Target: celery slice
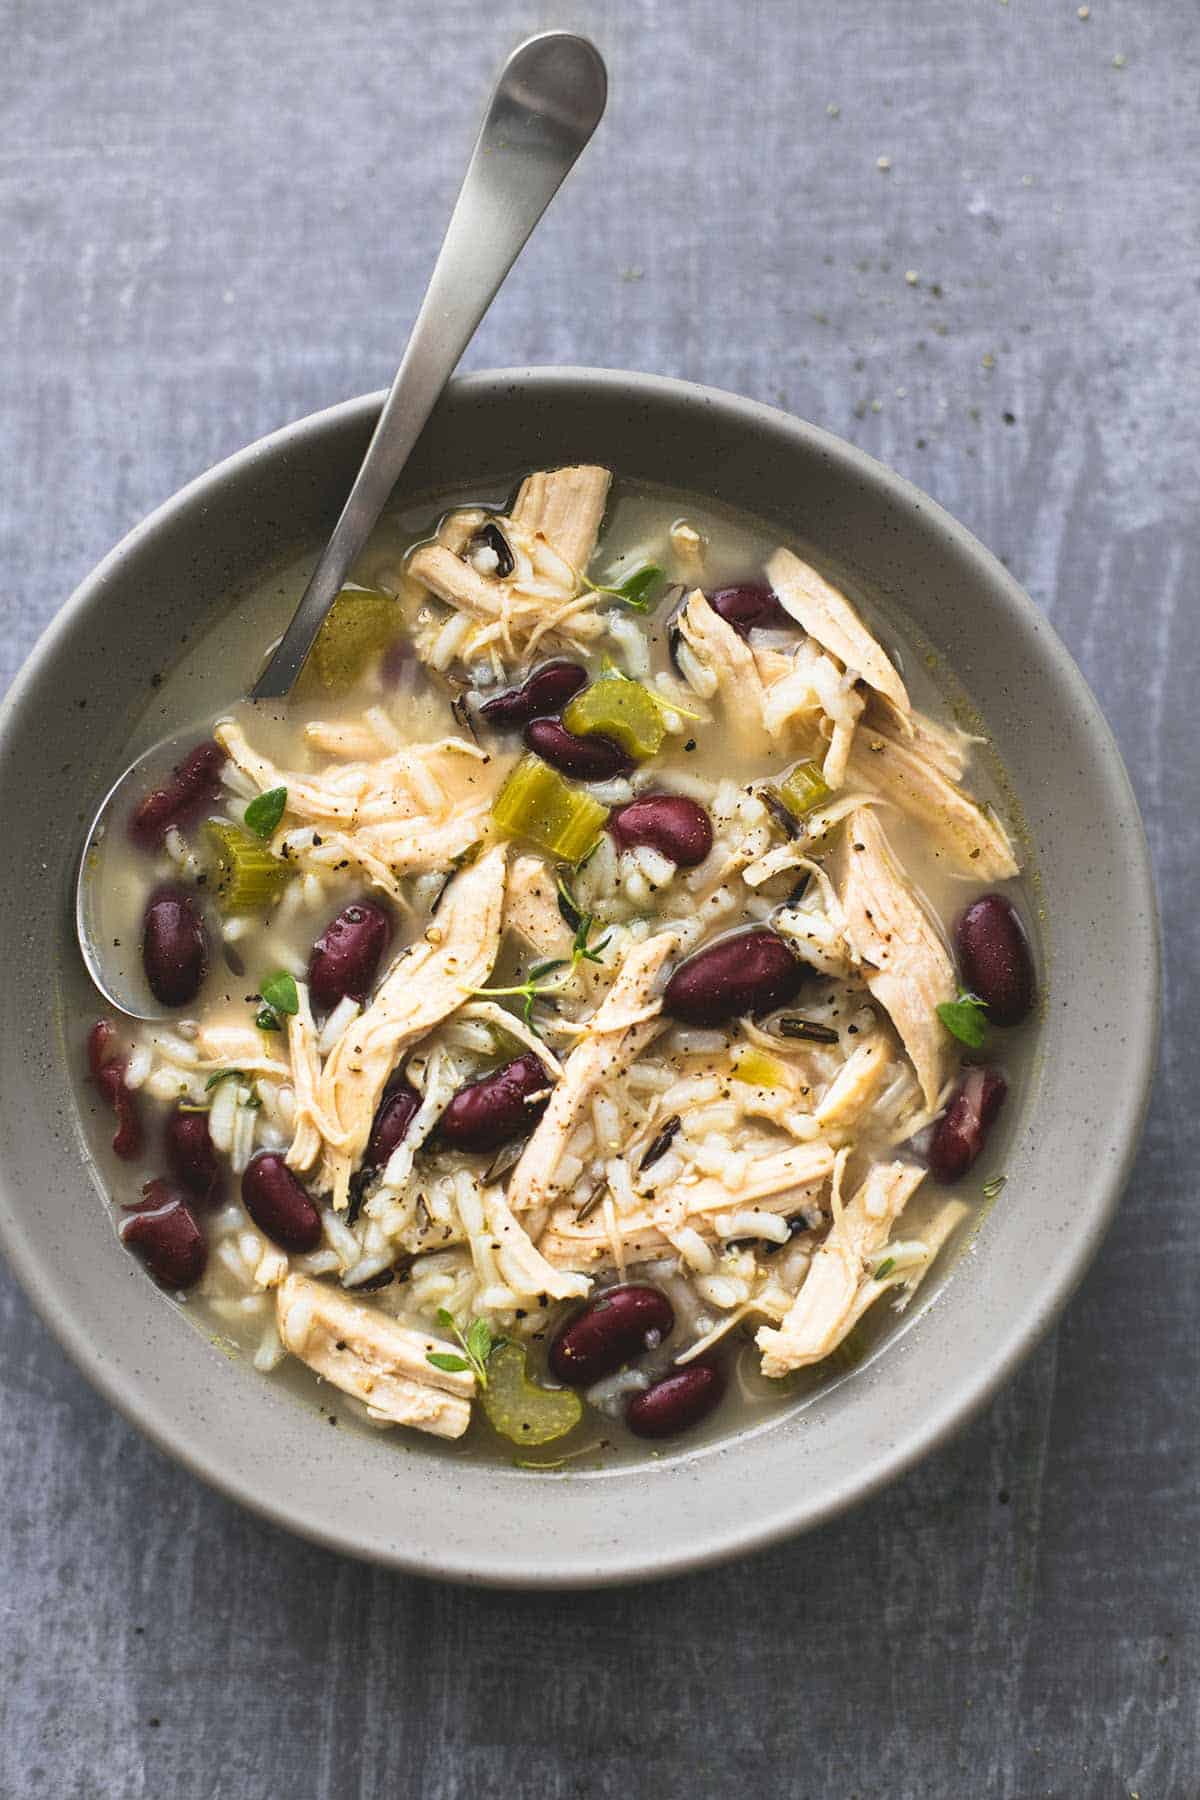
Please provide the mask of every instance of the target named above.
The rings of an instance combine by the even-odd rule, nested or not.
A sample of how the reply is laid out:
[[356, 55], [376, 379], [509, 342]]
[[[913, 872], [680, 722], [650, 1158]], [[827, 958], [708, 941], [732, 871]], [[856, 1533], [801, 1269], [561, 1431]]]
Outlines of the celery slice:
[[797, 816], [803, 816], [826, 802], [831, 796], [831, 791], [825, 781], [820, 767], [816, 762], [810, 760], [797, 763], [779, 787], [779, 793], [790, 811]]
[[756, 1047], [742, 1047], [735, 1054], [732, 1072], [733, 1078], [741, 1082], [758, 1087], [769, 1088], [786, 1085], [786, 1068], [778, 1059]]
[[290, 865], [271, 854], [261, 841], [239, 827], [223, 820], [209, 820], [205, 828], [211, 851], [211, 890], [218, 908], [224, 915], [261, 910], [277, 897], [292, 875]]
[[493, 1429], [514, 1443], [527, 1446], [541, 1445], [566, 1435], [578, 1424], [584, 1412], [580, 1396], [571, 1389], [552, 1390], [541, 1387], [526, 1377], [526, 1349], [510, 1341], [492, 1354], [487, 1365], [487, 1384], [479, 1396], [484, 1411]]
[[632, 757], [642, 762], [658, 752], [666, 734], [662, 704], [640, 683], [618, 674], [604, 675], [570, 700], [562, 715], [562, 724], [575, 734], [600, 733], [615, 740]]
[[300, 684], [302, 693], [334, 695], [346, 692], [364, 672], [370, 662], [396, 638], [403, 619], [396, 600], [385, 592], [347, 587], [339, 593], [323, 622], [303, 670]]
[[537, 756], [529, 753], [512, 770], [493, 803], [492, 816], [497, 827], [507, 835], [526, 838], [552, 856], [575, 864], [595, 845], [608, 815], [608, 809], [566, 780]]

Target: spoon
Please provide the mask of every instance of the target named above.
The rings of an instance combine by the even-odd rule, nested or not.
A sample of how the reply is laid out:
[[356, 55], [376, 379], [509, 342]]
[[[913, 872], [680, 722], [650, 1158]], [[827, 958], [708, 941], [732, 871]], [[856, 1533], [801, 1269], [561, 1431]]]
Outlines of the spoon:
[[[280, 699], [289, 695], [323, 622], [379, 517], [437, 400], [513, 263], [600, 121], [608, 92], [605, 65], [594, 45], [573, 33], [550, 31], [530, 37], [513, 51], [501, 70], [404, 355], [345, 505], [290, 623], [251, 690], [252, 700]], [[195, 742], [194, 730], [158, 744], [128, 767], [104, 797], [87, 835], [76, 884], [76, 933], [91, 980], [114, 1008], [134, 1018], [153, 1021], [169, 1015], [151, 996], [132, 944], [119, 967], [110, 949], [103, 958], [93, 874], [95, 846], [106, 830], [121, 828], [136, 802]]]

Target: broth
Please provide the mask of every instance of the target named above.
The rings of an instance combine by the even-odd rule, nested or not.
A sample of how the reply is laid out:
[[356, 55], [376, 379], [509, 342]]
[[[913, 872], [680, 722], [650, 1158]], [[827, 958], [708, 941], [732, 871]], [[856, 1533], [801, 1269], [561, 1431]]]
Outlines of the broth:
[[[773, 1417], [828, 1385], [897, 1328], [895, 1301], [906, 1302], [936, 1255], [940, 1280], [985, 1207], [984, 1187], [1003, 1165], [1003, 1146], [1019, 1110], [1032, 1052], [1032, 1031], [993, 1038], [1010, 1088], [1004, 1120], [982, 1157], [953, 1191], [928, 1175], [904, 1209], [893, 1240], [905, 1255], [913, 1244], [939, 1240], [912, 1280], [880, 1297], [829, 1356], [771, 1380], [760, 1374], [753, 1336], [764, 1315], [721, 1304], [720, 1281], [760, 1283], [769, 1258], [797, 1261], [804, 1228], [781, 1246], [759, 1238], [757, 1250], [711, 1244], [717, 1273], [700, 1274], [675, 1247], [630, 1261], [630, 1280], [645, 1279], [670, 1296], [678, 1323], [670, 1341], [639, 1360], [637, 1373], [665, 1376], [677, 1355], [737, 1314], [737, 1321], [713, 1344], [728, 1383], [719, 1408], [687, 1441], [728, 1433]], [[395, 727], [405, 746], [434, 746], [462, 733], [462, 712], [452, 716], [445, 674], [410, 656], [381, 684], [375, 665], [344, 694], [302, 693], [285, 707], [256, 707], [236, 697], [245, 692], [299, 597], [312, 559], [306, 556], [242, 595], [198, 637], [156, 694], [155, 717], [194, 720], [198, 739], [211, 733], [213, 717], [226, 716], [258, 754], [279, 770], [322, 775], [355, 759], [329, 752], [338, 735], [360, 733], [374, 706], [379, 728]], [[334, 916], [366, 895], [382, 903], [393, 921], [389, 957], [428, 928], [436, 891], [465, 857], [402, 876], [396, 894], [381, 896], [364, 881], [364, 868], [348, 857], [296, 875], [279, 905], [262, 917], [248, 913], [210, 921], [208, 969], [199, 992], [185, 1007], [187, 1019], [232, 1040], [263, 1012], [263, 982], [281, 972], [303, 985], [314, 942]], [[766, 757], [730, 728], [711, 696], [690, 695], [672, 660], [673, 595], [643, 616], [613, 601], [616, 632], [580, 650], [548, 642], [531, 663], [569, 654], [595, 683], [614, 659], [634, 681], [667, 695], [674, 725], [652, 761], [653, 775], [589, 784], [604, 804], [618, 806], [647, 788], [691, 795], [721, 818], [738, 795], [753, 794], [797, 759], [795, 745]], [[708, 593], [760, 579], [781, 539], [771, 527], [686, 493], [616, 482], [589, 578], [611, 589], [648, 563]], [[295, 1356], [281, 1356], [271, 1291], [248, 1288], [244, 1244], [259, 1255], [261, 1240], [239, 1203], [237, 1179], [225, 1173], [223, 1203], [202, 1218], [210, 1247], [204, 1276], [180, 1301], [209, 1336], [311, 1397], [313, 1372]], [[756, 1050], [735, 1025], [708, 1028], [677, 1023], [664, 1032], [652, 1057], [636, 1059], [646, 1082], [634, 1093], [635, 1113], [614, 1120], [603, 1111], [621, 1084], [597, 1094], [591, 1110], [597, 1153], [605, 1125], [626, 1138], [648, 1109], [652, 1125], [660, 1097], [683, 1092], [684, 1138], [707, 1109], [713, 1128], [694, 1140], [730, 1138], [779, 1122], [730, 1109], [731, 1065]], [[626, 953], [668, 920], [687, 922], [707, 903], [713, 876], [678, 868], [656, 888], [657, 864], [639, 878], [602, 833], [600, 850], [570, 880], [570, 897], [595, 923], [583, 942], [603, 959], [606, 940]], [[509, 493], [471, 490], [415, 502], [384, 517], [353, 575], [357, 584], [397, 596], [406, 631], [428, 655], [443, 614], [406, 574], [406, 558], [457, 508], [470, 505], [504, 516]], [[141, 1077], [147, 1149], [136, 1161], [117, 1161], [108, 1146], [112, 1120], [86, 1085], [80, 1095], [98, 1176], [119, 1221], [144, 1182], [162, 1174], [161, 1122], [185, 1090], [187, 1105], [216, 1107], [224, 1082], [200, 1092], [198, 1079], [161, 1060], [157, 1050], [133, 1048], [129, 1077]], [[97, 847], [93, 878], [105, 940], [115, 956], [137, 961], [147, 900], [164, 880], [205, 881], [193, 836], [154, 856], [141, 855], [115, 827]], [[415, 1263], [407, 1253], [392, 1257], [401, 1275], [356, 1297], [384, 1317], [440, 1337], [432, 1306], [487, 1312], [456, 1215], [446, 1252], [425, 1237]], [[1026, 920], [1032, 912], [1021, 876], [980, 881], [919, 821], [890, 806], [883, 809], [890, 847], [948, 945], [962, 908], [984, 890], [1007, 896]], [[839, 572], [833, 577], [879, 639], [919, 711], [945, 727], [971, 716], [924, 644]], [[573, 1431], [520, 1461], [533, 1466], [593, 1469], [646, 1453], [620, 1416], [629, 1387], [627, 1370], [597, 1388]], [[474, 712], [482, 754], [437, 762], [438, 780], [457, 810], [489, 806], [525, 752], [518, 735], [490, 732]], [[885, 1010], [853, 981], [816, 974], [794, 1009], [844, 1035], [850, 1011], [865, 1009], [862, 1031], [887, 1040], [898, 1086], [906, 1060]], [[680, 947], [678, 961], [734, 929], [773, 926], [785, 901], [780, 873], [754, 891], [735, 878], [736, 901]], [[570, 1028], [602, 994], [587, 958], [571, 971], [558, 1015], [536, 998], [526, 1015], [564, 1061], [571, 1047]], [[567, 1300], [542, 1308], [494, 1308], [498, 1331], [528, 1345], [530, 1375], [547, 1380], [546, 1348], [580, 1302]], [[900, 1155], [914, 1133], [896, 1137], [907, 1119], [928, 1138], [930, 1111], [910, 1081], [912, 1104], [855, 1130], [851, 1168]], [[498, 1065], [514, 1045], [497, 1041], [494, 1019], [462, 1020], [446, 1051], [459, 1086]], [[367, 1282], [388, 1274], [386, 1267], [363, 1276], [369, 1255], [346, 1268], [345, 1215], [325, 1209], [325, 1239], [312, 1268], [319, 1276], [354, 1273]], [[509, 929], [491, 974], [476, 986], [505, 989], [527, 982], [531, 965], [550, 960]], [[986, 740], [978, 738], [970, 762], [970, 789], [997, 819], [1010, 809]], [[474, 1406], [467, 1433], [441, 1452], [511, 1460], [514, 1448]], [[255, 1150], [288, 1148], [288, 1119], [269, 1106], [253, 1124]], [[448, 1180], [464, 1168], [478, 1186], [481, 1156], [436, 1151], [424, 1160]], [[703, 571], [690, 579], [673, 527], [684, 520], [703, 540]], [[332, 1417], [365, 1419], [365, 1409], [325, 1380], [319, 1392]], [[843, 822], [812, 848], [820, 869], [833, 869], [848, 828]], [[261, 1036], [266, 1056], [284, 1054], [292, 1022], [285, 1013]], [[68, 1031], [69, 1053], [81, 1068], [90, 1017], [79, 1016]], [[793, 631], [752, 634], [757, 655], [794, 643]], [[527, 995], [496, 997], [520, 1026]], [[486, 689], [489, 694], [521, 680], [520, 664], [508, 661], [509, 679]], [[429, 1272], [439, 1255], [447, 1261], [442, 1293]], [[768, 853], [786, 842], [767, 819]], [[431, 1066], [418, 1043], [411, 1054], [427, 1079]], [[783, 1046], [758, 1055], [784, 1060], [801, 1053]], [[718, 1152], [711, 1144], [696, 1168], [717, 1167]], [[320, 833], [298, 862], [325, 849]], [[243, 1095], [253, 1084], [230, 1076], [230, 1086]], [[589, 1268], [607, 1286], [612, 1269]], [[527, 847], [517, 842], [509, 853], [514, 864]], [[312, 1260], [301, 1254], [291, 1265], [305, 1269]], [[737, 1273], [748, 1256], [756, 1273]], [[339, 1244], [344, 1261], [328, 1264]], [[809, 1053], [820, 1071], [823, 1050]], [[722, 843], [735, 830], [717, 827]], [[950, 1219], [951, 1199], [962, 1205]]]

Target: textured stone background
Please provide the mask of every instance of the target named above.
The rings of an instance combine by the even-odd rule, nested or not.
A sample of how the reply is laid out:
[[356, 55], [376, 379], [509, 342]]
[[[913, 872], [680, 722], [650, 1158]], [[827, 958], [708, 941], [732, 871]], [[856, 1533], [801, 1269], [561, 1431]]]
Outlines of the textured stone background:
[[757, 1560], [660, 1588], [561, 1598], [454, 1591], [343, 1562], [250, 1518], [165, 1461], [84, 1386], [9, 1280], [0, 1289], [0, 1795], [228, 1800], [393, 1795], [449, 1800], [686, 1795], [1192, 1797], [1200, 1793], [1196, 1218], [1197, 778], [1197, 293], [1200, 23], [1194, 0], [1096, 0], [1082, 21], [1073, 0], [577, 1], [552, 16], [517, 0], [297, 2], [0, 0], [0, 617], [0, 678], [7, 680], [58, 603], [116, 538], [191, 475], [277, 423], [390, 380], [498, 56], [529, 27], [562, 22], [590, 29], [611, 61], [612, 105], [601, 133], [479, 336], [470, 364], [571, 361], [668, 371], [778, 402], [861, 443], [923, 485], [1004, 556], [1068, 641], [1118, 730], [1144, 810], [1163, 888], [1170, 974], [1163, 1073], [1121, 1219], [1059, 1330], [966, 1435], [853, 1516]]

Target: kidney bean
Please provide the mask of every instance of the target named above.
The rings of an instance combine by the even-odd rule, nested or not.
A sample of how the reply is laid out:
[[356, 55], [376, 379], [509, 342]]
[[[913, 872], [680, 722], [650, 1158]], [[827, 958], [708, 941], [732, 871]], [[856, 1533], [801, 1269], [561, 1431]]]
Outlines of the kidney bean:
[[253, 1156], [243, 1172], [241, 1187], [243, 1204], [251, 1219], [272, 1242], [287, 1251], [304, 1253], [315, 1249], [321, 1238], [322, 1228], [319, 1212], [298, 1179], [288, 1167], [282, 1154], [266, 1151]]
[[125, 1085], [128, 1057], [112, 1053], [116, 1033], [111, 1021], [101, 1019], [92, 1028], [87, 1039], [87, 1053], [91, 1080], [97, 1091], [114, 1111], [118, 1123], [111, 1145], [116, 1155], [126, 1161], [135, 1158], [141, 1150], [144, 1136], [140, 1111], [136, 1093]]
[[225, 751], [213, 741], [204, 741], [193, 748], [175, 768], [166, 784], [143, 798], [129, 819], [128, 835], [140, 848], [151, 850], [160, 847], [168, 829], [174, 826], [182, 829], [192, 822], [205, 807], [213, 803], [220, 785], [221, 772], [227, 759]]
[[532, 673], [521, 686], [502, 693], [485, 702], [479, 709], [482, 716], [497, 730], [519, 730], [535, 719], [557, 716], [565, 705], [587, 682], [587, 671], [580, 665], [561, 658], [543, 665]]
[[758, 927], [728, 935], [692, 956], [675, 970], [663, 994], [663, 1011], [669, 1016], [699, 1027], [712, 1027], [741, 1014], [766, 1012], [795, 998], [808, 977], [806, 967], [794, 956], [784, 940], [768, 928]]
[[535, 1101], [530, 1096], [545, 1093], [554, 1083], [541, 1062], [532, 1052], [526, 1052], [500, 1068], [458, 1090], [437, 1122], [436, 1139], [442, 1147], [474, 1152], [487, 1152], [527, 1133], [543, 1112], [549, 1096]]
[[956, 929], [956, 943], [964, 984], [986, 1004], [990, 1021], [1002, 1026], [1014, 1026], [1024, 1019], [1033, 1004], [1035, 988], [1032, 956], [1022, 921], [1008, 898], [993, 892], [976, 900], [963, 912]]
[[167, 1163], [173, 1177], [197, 1199], [211, 1205], [218, 1201], [222, 1184], [222, 1171], [211, 1137], [207, 1112], [176, 1109], [167, 1119], [164, 1138]]
[[202, 922], [190, 898], [182, 888], [169, 885], [158, 888], [150, 897], [143, 916], [142, 957], [147, 980], [154, 996], [165, 1006], [182, 1007], [194, 998], [200, 987], [206, 967], [206, 939]]
[[744, 584], [720, 589], [706, 595], [710, 605], [741, 637], [747, 637], [752, 628], [782, 629], [797, 628], [797, 623], [784, 609], [770, 587], [763, 584]]
[[724, 1392], [724, 1376], [714, 1364], [699, 1361], [669, 1374], [646, 1390], [633, 1396], [627, 1404], [625, 1418], [629, 1429], [642, 1438], [661, 1438], [674, 1435], [692, 1428], [710, 1414], [718, 1404]]
[[653, 848], [681, 867], [692, 868], [703, 862], [713, 847], [713, 829], [708, 813], [696, 802], [684, 796], [666, 793], [649, 793], [615, 809], [609, 816], [607, 828], [621, 850], [642, 846]]
[[658, 1345], [669, 1335], [674, 1325], [674, 1311], [666, 1295], [653, 1287], [630, 1284], [609, 1288], [598, 1295], [558, 1333], [549, 1351], [549, 1365], [555, 1376], [565, 1384], [587, 1387]]
[[402, 1077], [386, 1090], [376, 1112], [364, 1160], [364, 1167], [378, 1169], [384, 1168], [395, 1150], [403, 1140], [412, 1121], [421, 1105], [421, 1096], [409, 1082]]
[[332, 1010], [346, 995], [362, 1003], [372, 987], [381, 957], [391, 938], [391, 923], [386, 913], [374, 903], [363, 900], [345, 906], [327, 926], [314, 945], [309, 961], [308, 978], [312, 1000], [319, 1009]]
[[155, 1179], [145, 1184], [143, 1201], [127, 1209], [128, 1215], [117, 1228], [122, 1243], [140, 1257], [155, 1280], [167, 1289], [178, 1290], [192, 1286], [203, 1274], [207, 1260], [207, 1244], [203, 1233], [184, 1194], [172, 1184], [162, 1179]]
[[968, 1171], [983, 1150], [988, 1132], [1003, 1104], [1007, 1091], [1007, 1084], [1003, 1075], [995, 1068], [974, 1066], [967, 1069], [961, 1082], [934, 1128], [928, 1151], [929, 1168], [943, 1182], [955, 1181]]
[[570, 732], [557, 719], [536, 718], [527, 725], [523, 734], [526, 745], [562, 773], [585, 782], [608, 780], [631, 773], [635, 765], [633, 759], [612, 739], [600, 733], [577, 735]]

